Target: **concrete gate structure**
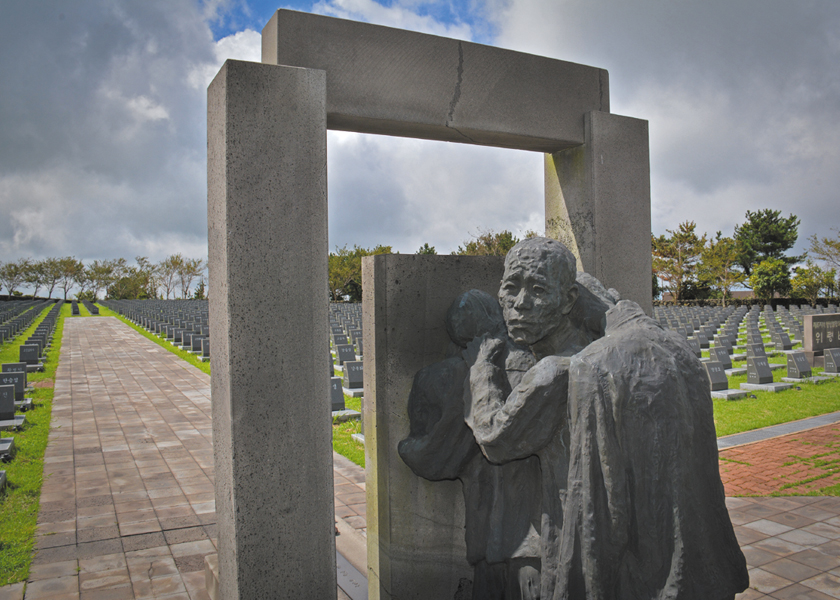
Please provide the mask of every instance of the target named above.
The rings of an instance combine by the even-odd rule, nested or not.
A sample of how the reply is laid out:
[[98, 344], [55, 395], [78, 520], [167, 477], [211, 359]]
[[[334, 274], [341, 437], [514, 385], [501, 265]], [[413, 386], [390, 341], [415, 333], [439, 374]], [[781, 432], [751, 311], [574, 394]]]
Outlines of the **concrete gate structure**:
[[[336, 587], [331, 432], [329, 413], [327, 257], [327, 129], [352, 131], [529, 150], [545, 153], [545, 207], [547, 234], [564, 242], [576, 255], [579, 267], [651, 311], [650, 193], [647, 121], [609, 114], [608, 74], [600, 69], [457, 40], [280, 9], [262, 31], [262, 64], [228, 60], [208, 88], [208, 215], [211, 300], [212, 387], [220, 591], [224, 599], [333, 597]], [[365, 405], [368, 507], [368, 574], [371, 598], [452, 598], [470, 575], [457, 537], [459, 486], [409, 480], [392, 444], [408, 431], [405, 403], [415, 370], [440, 358], [445, 346], [442, 315], [454, 295], [473, 286], [493, 291], [502, 272], [498, 258], [386, 256], [364, 260]]]

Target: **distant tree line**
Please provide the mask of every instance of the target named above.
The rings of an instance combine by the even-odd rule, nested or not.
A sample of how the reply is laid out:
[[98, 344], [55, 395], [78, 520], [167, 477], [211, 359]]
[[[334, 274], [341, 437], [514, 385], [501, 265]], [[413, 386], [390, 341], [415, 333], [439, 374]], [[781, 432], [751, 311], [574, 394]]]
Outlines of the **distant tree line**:
[[[837, 239], [809, 237], [810, 247], [805, 254], [797, 256], [788, 254], [797, 241], [800, 221], [793, 213], [784, 218], [778, 210], [765, 209], [747, 212], [745, 222], [734, 227], [733, 237], [724, 237], [720, 231], [712, 238], [697, 233], [695, 221], [682, 222], [675, 230], [666, 230], [667, 235], [652, 236], [654, 299], [665, 291], [671, 292], [675, 301], [720, 298], [724, 304], [730, 299], [733, 288], [749, 287], [758, 298], [768, 300], [778, 295], [805, 299], [813, 305], [820, 296], [834, 297], [840, 285], [840, 233]], [[811, 258], [822, 263], [817, 265]]]
[[18, 289], [25, 287], [29, 289], [33, 298], [43, 291], [49, 299], [55, 292], [63, 292], [63, 299], [67, 299], [71, 290], [76, 289], [75, 299], [95, 301], [102, 297], [108, 299], [153, 299], [188, 298], [205, 299], [207, 290], [205, 272], [206, 260], [184, 257], [181, 253], [171, 255], [156, 264], [141, 256], [135, 257], [135, 264], [130, 264], [123, 258], [111, 260], [93, 260], [86, 264], [72, 256], [37, 260], [25, 258], [12, 262], [0, 263], [0, 284], [10, 297], [23, 295]]
[[[346, 246], [339, 248], [329, 254], [329, 294], [331, 302], [360, 302], [362, 298], [361, 259], [365, 256], [393, 253], [391, 246], [378, 245], [370, 249], [356, 246], [351, 249]], [[512, 232], [505, 230], [498, 232], [489, 230], [481, 231], [471, 239], [466, 241], [451, 255], [487, 255], [504, 256], [519, 240]], [[415, 254], [438, 255], [434, 246], [425, 243]], [[532, 231], [527, 231], [524, 237], [532, 237], [538, 234]]]

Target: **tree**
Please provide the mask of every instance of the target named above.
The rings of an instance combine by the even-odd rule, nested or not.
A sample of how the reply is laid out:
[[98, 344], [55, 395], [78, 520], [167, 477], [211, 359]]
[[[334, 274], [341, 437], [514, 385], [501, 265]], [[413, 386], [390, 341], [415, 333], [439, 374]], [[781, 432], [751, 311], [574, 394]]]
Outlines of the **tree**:
[[156, 266], [145, 257], [139, 256], [136, 259], [137, 266], [128, 266], [125, 259], [119, 259], [116, 263], [114, 280], [107, 289], [107, 297], [111, 299], [152, 299], [157, 297], [158, 281], [156, 277]]
[[662, 235], [658, 238], [652, 235], [653, 268], [658, 278], [664, 281], [678, 303], [682, 299], [696, 281], [695, 267], [706, 243], [706, 234], [699, 238], [695, 232], [696, 223], [692, 221], [687, 221], [680, 224], [676, 231], [666, 230], [670, 237]]
[[810, 245], [808, 253], [812, 255], [817, 259], [822, 261], [834, 269], [840, 270], [840, 231], [836, 230], [833, 231], [838, 231], [838, 235], [837, 239], [832, 239], [827, 237], [819, 238], [814, 234], [808, 238]]
[[795, 267], [794, 274], [790, 281], [792, 296], [806, 299], [814, 307], [823, 290], [832, 289], [836, 274], [835, 270], [825, 271], [808, 260], [806, 267]]
[[88, 276], [91, 283], [91, 290], [93, 294], [93, 302], [97, 301], [99, 291], [107, 289], [109, 285], [113, 282], [120, 267], [120, 260], [105, 261], [95, 260], [87, 267]]
[[336, 247], [336, 252], [328, 255], [328, 275], [330, 300], [334, 302], [340, 302], [346, 299], [352, 302], [359, 302], [362, 298], [361, 269], [361, 259], [365, 256], [381, 254], [392, 254], [391, 246], [378, 245], [372, 249], [366, 249], [355, 245], [351, 251], [346, 245], [341, 248]]
[[750, 287], [752, 287], [757, 297], [767, 300], [773, 298], [776, 293], [783, 295], [790, 291], [791, 286], [787, 262], [777, 258], [770, 258], [759, 263], [754, 267], [753, 272], [749, 279]]
[[769, 209], [764, 209], [754, 212], [747, 210], [745, 223], [735, 227], [734, 237], [740, 244], [738, 261], [747, 276], [750, 276], [755, 265], [769, 259], [775, 259], [782, 260], [789, 267], [802, 260], [802, 256], [786, 256], [785, 252], [791, 249], [797, 241], [800, 220], [793, 214], [786, 218], [781, 217], [781, 211]]
[[725, 237], [718, 230], [715, 239], [709, 241], [708, 245], [703, 249], [698, 266], [698, 278], [700, 282], [720, 292], [725, 307], [732, 287], [745, 283], [747, 278], [738, 266], [739, 244], [733, 238]]
[[489, 256], [505, 256], [510, 249], [520, 241], [512, 232], [505, 230], [498, 232], [491, 230], [481, 232], [471, 240], [465, 241], [463, 246], [459, 246], [457, 251], [452, 253], [456, 255]]
[[84, 269], [84, 265], [71, 256], [58, 259], [58, 268], [60, 272], [60, 276], [58, 280], [58, 285], [64, 292], [64, 300], [67, 300], [69, 291], [75, 283], [78, 272]]
[[175, 292], [175, 287], [178, 280], [178, 275], [184, 264], [184, 257], [180, 253], [171, 255], [162, 261], [157, 266], [157, 272], [159, 276], [159, 282], [165, 294], [165, 299], [169, 299], [171, 293]]
[[506, 230], [499, 232], [488, 230], [481, 233], [472, 240], [466, 241], [463, 246], [459, 246], [457, 251], [451, 253], [457, 255], [480, 255], [505, 256], [510, 249], [520, 241], [510, 231]]
[[661, 297], [661, 292], [660, 283], [655, 271], [652, 271], [652, 296], [653, 300], [657, 300]]
[[194, 294], [192, 299], [198, 300], [202, 300], [206, 299], [206, 284], [203, 275], [196, 286]]
[[153, 299], [157, 298], [157, 290], [159, 286], [159, 276], [157, 266], [149, 261], [147, 257], [137, 256], [135, 260], [137, 264], [137, 277], [142, 286], [142, 293], [145, 298]]
[[32, 290], [32, 298], [34, 299], [38, 294], [39, 289], [45, 285], [46, 281], [46, 271], [45, 260], [30, 262], [24, 276], [24, 281]]
[[200, 259], [183, 259], [177, 273], [183, 299], [189, 298], [189, 290], [193, 280], [201, 275], [206, 265], [204, 260]]
[[87, 268], [79, 261], [78, 266], [73, 278], [73, 282], [78, 289], [76, 296], [77, 299], [87, 298], [88, 294], [85, 292], [93, 285], [93, 281]]
[[52, 294], [62, 277], [63, 272], [62, 270], [61, 259], [55, 258], [48, 258], [43, 261], [44, 275], [44, 284], [48, 290], [48, 298], [51, 298]]
[[6, 287], [9, 296], [15, 295], [15, 290], [25, 282], [26, 275], [30, 265], [29, 259], [19, 259], [18, 261], [5, 263], [0, 266], [0, 287]]
[[415, 254], [420, 255], [436, 255], [437, 253], [435, 247], [431, 246], [426, 242]]

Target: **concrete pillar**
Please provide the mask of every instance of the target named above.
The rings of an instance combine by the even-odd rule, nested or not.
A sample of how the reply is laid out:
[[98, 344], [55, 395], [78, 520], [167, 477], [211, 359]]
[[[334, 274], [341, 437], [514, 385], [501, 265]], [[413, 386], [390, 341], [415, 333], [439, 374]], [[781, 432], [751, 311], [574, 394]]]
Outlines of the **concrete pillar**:
[[445, 328], [445, 314], [450, 304], [461, 292], [479, 288], [495, 296], [503, 271], [503, 257], [475, 257], [396, 255], [379, 255], [363, 258], [363, 331], [365, 351], [365, 433], [369, 599], [374, 600], [395, 599], [404, 600], [451, 599], [468, 588], [472, 578], [472, 569], [466, 561], [463, 494], [460, 481], [431, 482], [414, 475], [397, 453], [397, 444], [409, 434], [407, 403], [413, 379], [418, 370], [444, 358], [449, 341]]
[[324, 71], [227, 60], [208, 90], [208, 211], [210, 276], [213, 286], [210, 310], [212, 353], [212, 404], [219, 553], [220, 596], [226, 600], [265, 598], [336, 598], [333, 486], [329, 382], [323, 369], [328, 360], [326, 118], [326, 77]]
[[545, 209], [547, 234], [566, 244], [578, 258], [578, 269], [590, 273], [608, 287], [616, 288], [624, 298], [636, 301], [649, 315], [652, 311], [650, 176], [647, 121], [601, 112], [589, 112], [584, 117], [584, 145], [545, 155]]

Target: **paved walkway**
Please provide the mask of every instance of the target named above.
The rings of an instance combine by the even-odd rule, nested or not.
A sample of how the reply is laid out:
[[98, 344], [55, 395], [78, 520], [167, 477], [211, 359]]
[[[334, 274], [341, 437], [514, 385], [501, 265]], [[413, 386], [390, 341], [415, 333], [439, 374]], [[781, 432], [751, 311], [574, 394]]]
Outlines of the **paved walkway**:
[[204, 555], [216, 552], [209, 377], [113, 318], [66, 318], [60, 362], [56, 377], [51, 431], [45, 459], [45, 479], [41, 496], [37, 550], [26, 592], [26, 599], [98, 599], [165, 598], [175, 600], [208, 600], [204, 585]]
[[[209, 377], [112, 318], [66, 319], [61, 361], [57, 375], [52, 429], [46, 457], [36, 554], [25, 599], [118, 599], [147, 598], [195, 600], [208, 598], [204, 586], [203, 557], [215, 551], [215, 523], [209, 389]], [[751, 571], [752, 589], [738, 596], [739, 600], [800, 598], [816, 600], [840, 597], [840, 498], [797, 497], [793, 498], [727, 498], [727, 505]], [[722, 475], [727, 488], [761, 480], [758, 475], [779, 468], [794, 447], [803, 459], [815, 459], [801, 449], [813, 447], [816, 439], [827, 448], [837, 436], [840, 426], [831, 425], [722, 451]], [[363, 539], [366, 532], [364, 471], [338, 455], [334, 460], [339, 541], [343, 538]], [[0, 590], [0, 599], [21, 597], [11, 586]], [[746, 477], [740, 468], [754, 467]]]

